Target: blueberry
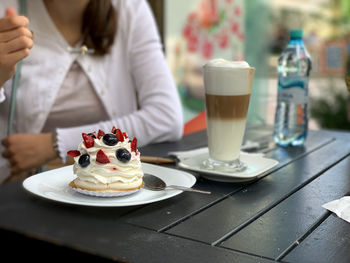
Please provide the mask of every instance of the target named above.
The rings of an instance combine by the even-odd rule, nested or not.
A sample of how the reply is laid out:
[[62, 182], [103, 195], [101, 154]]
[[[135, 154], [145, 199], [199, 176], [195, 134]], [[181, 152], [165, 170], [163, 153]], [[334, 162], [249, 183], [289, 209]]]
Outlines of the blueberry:
[[96, 136], [92, 133], [88, 133], [88, 135], [94, 138], [95, 140], [96, 138]]
[[118, 141], [117, 137], [113, 134], [109, 133], [110, 134], [105, 134], [103, 137], [103, 141], [106, 145], [111, 146], [113, 146], [117, 144], [118, 142]]
[[86, 167], [90, 164], [90, 158], [89, 154], [84, 154], [80, 156], [78, 161], [81, 167], [85, 168]]
[[124, 148], [121, 148], [116, 151], [116, 156], [118, 160], [124, 163], [129, 162], [131, 158], [131, 154], [128, 150]]

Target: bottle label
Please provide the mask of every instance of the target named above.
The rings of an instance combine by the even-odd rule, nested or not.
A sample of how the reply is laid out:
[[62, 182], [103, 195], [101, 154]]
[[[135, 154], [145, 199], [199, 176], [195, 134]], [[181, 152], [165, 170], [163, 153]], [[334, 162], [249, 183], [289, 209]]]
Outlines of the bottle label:
[[307, 81], [308, 81], [307, 77], [299, 78], [298, 79], [297, 81], [295, 78], [285, 79], [282, 81], [280, 78], [279, 82], [278, 97], [278, 101], [281, 101], [291, 103], [300, 104], [304, 104], [308, 103], [308, 95], [307, 90], [308, 92]]

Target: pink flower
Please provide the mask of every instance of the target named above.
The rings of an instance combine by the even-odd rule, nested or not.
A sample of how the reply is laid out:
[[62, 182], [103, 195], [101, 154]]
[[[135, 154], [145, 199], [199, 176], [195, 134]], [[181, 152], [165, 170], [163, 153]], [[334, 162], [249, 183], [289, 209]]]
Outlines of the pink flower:
[[192, 27], [190, 25], [186, 25], [183, 29], [182, 33], [185, 38], [189, 38], [192, 34]]
[[207, 39], [205, 39], [202, 46], [202, 54], [205, 59], [210, 59], [212, 57], [214, 48], [213, 44]]
[[236, 16], [240, 16], [241, 14], [241, 9], [239, 7], [235, 7], [234, 12], [234, 13]]
[[213, 25], [217, 24], [219, 21], [219, 14], [217, 8], [217, 2], [216, 4], [215, 0], [203, 0], [201, 3], [200, 7], [199, 16], [199, 22], [200, 26], [205, 28], [209, 28]]
[[192, 35], [188, 38], [187, 43], [187, 50], [190, 52], [196, 52], [198, 50], [199, 42], [198, 36], [194, 35]]
[[227, 48], [229, 41], [229, 37], [227, 33], [226, 33], [222, 35], [219, 41], [219, 45], [221, 49], [223, 49]]
[[198, 21], [198, 14], [197, 16], [196, 12], [191, 12], [190, 14], [189, 12], [187, 19], [188, 23], [192, 23], [196, 21], [197, 19]]
[[225, 28], [222, 28], [221, 32], [214, 35], [215, 40], [218, 44], [221, 49], [226, 49], [229, 43], [229, 36], [227, 27], [223, 27]]
[[236, 34], [239, 30], [239, 23], [237, 22], [232, 22], [231, 27], [231, 29], [232, 33]]

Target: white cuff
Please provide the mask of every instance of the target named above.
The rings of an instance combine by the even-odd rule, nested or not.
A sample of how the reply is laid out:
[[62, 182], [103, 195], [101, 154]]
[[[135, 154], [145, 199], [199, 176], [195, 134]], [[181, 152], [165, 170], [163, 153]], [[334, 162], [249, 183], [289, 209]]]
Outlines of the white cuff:
[[62, 141], [63, 141], [62, 138], [62, 134], [59, 129], [56, 129], [56, 134], [57, 144], [58, 148], [59, 156], [64, 164], [66, 163], [66, 159], [67, 157], [66, 152], [67, 152], [64, 148]]
[[4, 102], [6, 98], [4, 90], [4, 87], [0, 87], [0, 103]]

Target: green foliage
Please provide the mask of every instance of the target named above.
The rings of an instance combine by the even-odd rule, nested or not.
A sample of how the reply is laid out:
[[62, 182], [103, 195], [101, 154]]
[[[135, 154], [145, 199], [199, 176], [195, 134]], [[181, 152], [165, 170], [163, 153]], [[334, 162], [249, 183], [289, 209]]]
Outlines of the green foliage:
[[350, 1], [348, 0], [342, 0], [342, 8], [344, 16], [346, 16], [349, 20], [350, 18]]
[[341, 92], [331, 92], [329, 96], [325, 96], [321, 98], [313, 99], [310, 100], [310, 109], [311, 117], [315, 119], [321, 127], [327, 129], [350, 130], [350, 123], [348, 120], [348, 112], [347, 108], [350, 103], [350, 97], [345, 95]]

